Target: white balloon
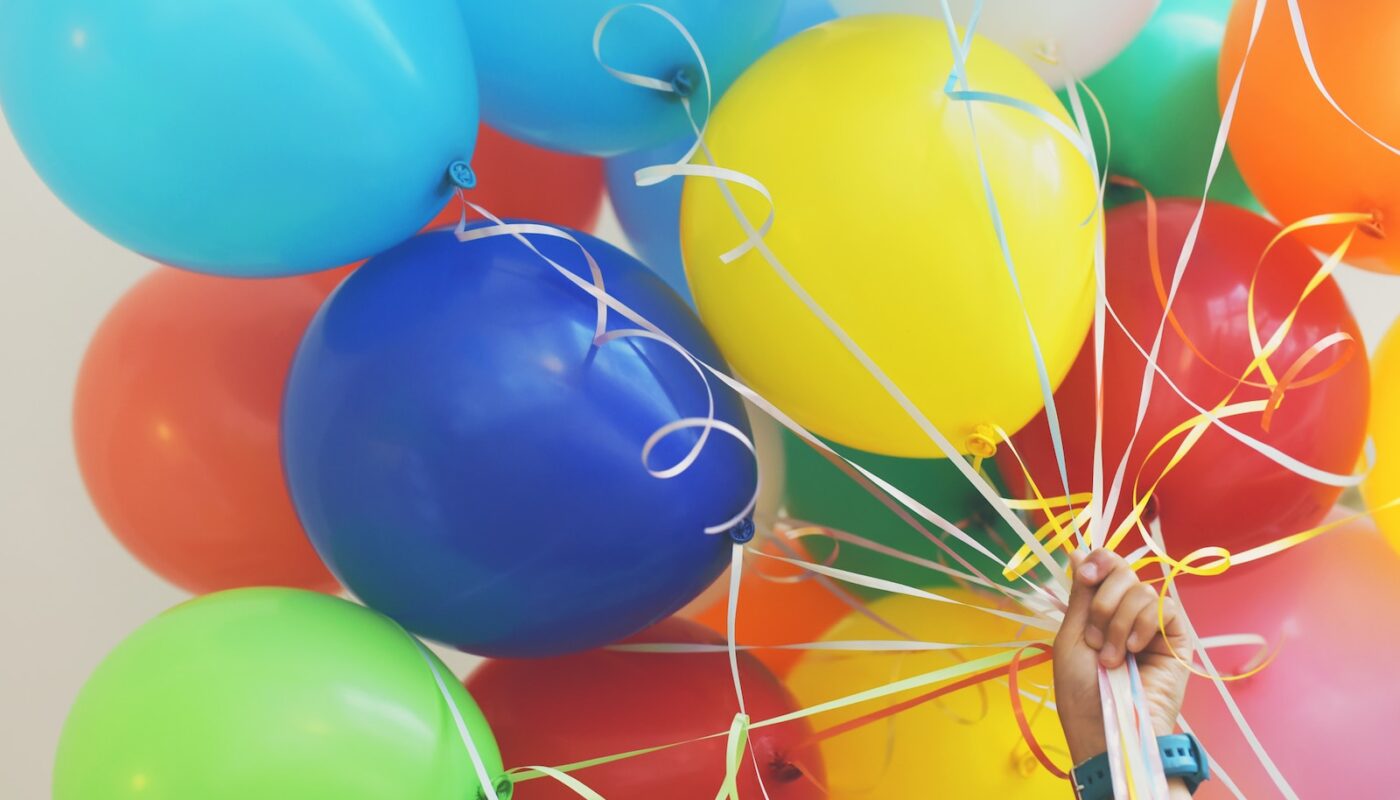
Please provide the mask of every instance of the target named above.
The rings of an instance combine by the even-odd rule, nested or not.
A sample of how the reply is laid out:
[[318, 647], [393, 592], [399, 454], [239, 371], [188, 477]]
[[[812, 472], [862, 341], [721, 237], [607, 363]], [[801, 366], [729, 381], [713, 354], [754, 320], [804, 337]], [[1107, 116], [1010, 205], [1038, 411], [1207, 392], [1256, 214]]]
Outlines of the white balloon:
[[[1070, 80], [1084, 78], [1103, 66], [1128, 45], [1152, 14], [1161, 0], [985, 0], [977, 31], [1018, 55], [1054, 88], [1062, 87]], [[832, 5], [840, 15], [879, 13], [906, 13], [943, 18], [942, 0], [832, 0]], [[965, 27], [978, 0], [948, 0], [954, 19], [961, 26]]]

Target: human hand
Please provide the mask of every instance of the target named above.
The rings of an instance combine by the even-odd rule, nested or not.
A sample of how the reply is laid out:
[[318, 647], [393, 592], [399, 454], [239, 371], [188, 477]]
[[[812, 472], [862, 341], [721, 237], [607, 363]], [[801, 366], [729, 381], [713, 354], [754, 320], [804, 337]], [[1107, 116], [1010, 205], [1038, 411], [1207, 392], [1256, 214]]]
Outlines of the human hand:
[[1181, 708], [1190, 670], [1172, 654], [1172, 648], [1183, 660], [1191, 659], [1191, 643], [1177, 605], [1170, 596], [1165, 601], [1163, 630], [1159, 628], [1157, 591], [1141, 581], [1121, 557], [1108, 550], [1095, 550], [1087, 556], [1078, 551], [1071, 556], [1073, 579], [1066, 615], [1054, 642], [1053, 667], [1056, 703], [1073, 763], [1078, 764], [1107, 750], [1098, 679], [1098, 665], [1113, 668], [1123, 664], [1128, 653], [1137, 654], [1137, 665], [1156, 736], [1171, 734]]

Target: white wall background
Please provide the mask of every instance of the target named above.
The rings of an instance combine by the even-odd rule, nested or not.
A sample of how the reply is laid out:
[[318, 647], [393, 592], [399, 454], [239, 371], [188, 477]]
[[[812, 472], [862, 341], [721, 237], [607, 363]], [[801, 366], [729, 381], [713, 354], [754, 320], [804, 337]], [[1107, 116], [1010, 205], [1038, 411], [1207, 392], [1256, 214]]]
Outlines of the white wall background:
[[[84, 680], [106, 652], [134, 628], [185, 596], [146, 571], [108, 535], [87, 499], [76, 468], [69, 433], [71, 390], [87, 340], [108, 308], [151, 264], [110, 242], [78, 221], [51, 195], [25, 163], [7, 129], [0, 123], [0, 533], [0, 758], [0, 798], [47, 798], [53, 750], [68, 706]], [[1347, 269], [1340, 277], [1369, 342], [1374, 344], [1400, 312], [1400, 280]], [[620, 242], [621, 236], [609, 212], [600, 227], [602, 237]], [[456, 657], [454, 667], [461, 669], [467, 662]]]

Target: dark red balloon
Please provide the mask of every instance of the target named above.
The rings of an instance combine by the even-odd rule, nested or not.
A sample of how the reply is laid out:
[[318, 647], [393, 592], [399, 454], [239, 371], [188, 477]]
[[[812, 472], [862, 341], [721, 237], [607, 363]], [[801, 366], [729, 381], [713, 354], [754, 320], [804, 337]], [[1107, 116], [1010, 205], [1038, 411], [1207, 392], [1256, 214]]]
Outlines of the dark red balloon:
[[[726, 653], [687, 654], [619, 652], [601, 649], [552, 659], [488, 661], [467, 678], [466, 685], [483, 710], [496, 737], [507, 767], [534, 765], [552, 766], [727, 731], [738, 708]], [[722, 737], [580, 770], [575, 776], [608, 798], [712, 798], [724, 779], [726, 737]], [[751, 731], [751, 740], [768, 796], [774, 800], [820, 799], [823, 774], [817, 747], [801, 744], [811, 731], [804, 720]], [[740, 652], [740, 672], [750, 719], [757, 721], [793, 711], [796, 705], [786, 690], [758, 660]], [[633, 642], [716, 643], [722, 640], [700, 624], [672, 617], [627, 640]], [[554, 780], [541, 778], [517, 785], [512, 800], [575, 800], [577, 795]], [[752, 761], [746, 756], [738, 787], [742, 797], [763, 797]]]
[[[1159, 517], [1168, 551], [1177, 557], [1209, 544], [1238, 551], [1315, 525], [1334, 504], [1341, 490], [1298, 476], [1214, 426], [1161, 482], [1149, 512]], [[1218, 202], [1208, 206], [1198, 240], [1172, 309], [1206, 363], [1169, 324], [1165, 330], [1158, 362], [1179, 388], [1197, 404], [1209, 410], [1226, 397], [1253, 357], [1245, 314], [1249, 287], [1258, 259], [1279, 227], [1250, 212]], [[1369, 398], [1368, 366], [1357, 326], [1336, 284], [1329, 278], [1304, 301], [1288, 335], [1269, 363], [1281, 375], [1305, 350], [1332, 333], [1347, 332], [1355, 343], [1326, 350], [1302, 369], [1299, 382], [1325, 371], [1351, 348], [1350, 359], [1330, 378], [1289, 389], [1266, 431], [1259, 412], [1229, 418], [1227, 424], [1312, 466], [1338, 474], [1354, 470], [1364, 442]], [[1107, 297], [1124, 324], [1144, 349], [1150, 349], [1163, 309], [1149, 266], [1147, 205], [1138, 203], [1111, 210], [1107, 216]], [[1147, 361], [1110, 317], [1104, 356], [1104, 466], [1106, 487], [1129, 443]], [[1091, 492], [1095, 417], [1093, 345], [1089, 339], [1055, 396], [1060, 416], [1071, 486], [1075, 492]], [[1261, 339], [1269, 340], [1321, 264], [1307, 248], [1290, 238], [1277, 245], [1264, 263], [1256, 288], [1256, 311]], [[1140, 435], [1131, 454], [1114, 522], [1121, 520], [1131, 504], [1132, 482], [1154, 445], [1173, 428], [1197, 414], [1157, 377]], [[1012, 438], [1043, 493], [1063, 494], [1044, 412]], [[1160, 202], [1158, 223], [1162, 281], [1168, 288], [1198, 202], [1172, 199]], [[1029, 496], [1009, 448], [1002, 447], [997, 460], [1019, 496]], [[1144, 489], [1160, 473], [1180, 439], [1153, 456], [1142, 472]], [[1244, 386], [1232, 396], [1235, 402], [1269, 398], [1270, 392], [1262, 386]], [[1135, 532], [1124, 543], [1129, 549], [1142, 543]]]
[[[478, 184], [467, 193], [469, 199], [497, 216], [527, 218], [587, 231], [595, 225], [604, 197], [604, 172], [602, 159], [553, 151], [521, 142], [482, 124], [472, 164]], [[454, 197], [428, 227], [432, 228], [456, 224], [461, 216], [461, 204]]]

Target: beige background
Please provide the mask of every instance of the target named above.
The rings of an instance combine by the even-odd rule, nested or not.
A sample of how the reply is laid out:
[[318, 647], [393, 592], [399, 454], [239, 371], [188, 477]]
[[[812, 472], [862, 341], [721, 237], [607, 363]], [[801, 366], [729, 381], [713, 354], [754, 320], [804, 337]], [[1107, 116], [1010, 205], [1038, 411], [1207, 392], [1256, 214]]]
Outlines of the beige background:
[[[67, 708], [86, 675], [126, 633], [185, 596], [147, 572], [110, 538], [87, 500], [76, 469], [69, 438], [70, 395], [77, 367], [89, 336], [107, 309], [151, 264], [101, 237], [66, 211], [29, 169], [0, 121], [0, 528], [3, 534], [0, 567], [0, 798], [47, 798], [53, 748]], [[1347, 269], [1340, 279], [1372, 345], [1400, 311], [1400, 280]], [[607, 213], [600, 230], [604, 238], [621, 241], [615, 221]], [[453, 667], [463, 670], [468, 660], [455, 657]]]

